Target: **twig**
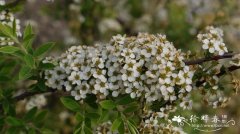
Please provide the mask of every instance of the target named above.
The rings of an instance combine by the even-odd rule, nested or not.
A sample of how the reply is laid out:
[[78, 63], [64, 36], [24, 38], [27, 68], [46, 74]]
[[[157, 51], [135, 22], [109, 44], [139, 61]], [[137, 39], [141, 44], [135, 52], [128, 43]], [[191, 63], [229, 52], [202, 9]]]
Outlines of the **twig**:
[[192, 65], [201, 64], [205, 62], [212, 61], [218, 61], [216, 60], [231, 58], [235, 55], [237, 54], [235, 53], [227, 53], [223, 55], [220, 55], [209, 57], [199, 59], [186, 61], [185, 62], [186, 65]]
[[16, 101], [19, 101], [32, 96], [39, 94], [49, 93], [53, 93], [57, 91], [56, 89], [47, 89], [46, 91], [42, 91], [34, 92], [27, 91], [17, 96], [16, 96], [12, 98]]

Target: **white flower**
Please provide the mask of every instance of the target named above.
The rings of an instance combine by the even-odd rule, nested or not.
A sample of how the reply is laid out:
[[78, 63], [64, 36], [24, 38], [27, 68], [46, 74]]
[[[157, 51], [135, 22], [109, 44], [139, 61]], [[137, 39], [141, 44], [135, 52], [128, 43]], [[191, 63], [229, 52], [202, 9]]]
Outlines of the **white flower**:
[[104, 70], [96, 69], [93, 73], [93, 77], [96, 78], [100, 79], [102, 82], [106, 82], [108, 80], [105, 78], [106, 70]]
[[108, 95], [108, 93], [109, 93], [107, 89], [108, 89], [108, 84], [105, 82], [103, 82], [99, 80], [97, 80], [95, 85], [94, 86], [95, 89], [101, 91], [99, 92], [105, 94], [103, 95]]
[[94, 58], [93, 61], [94, 66], [101, 68], [101, 69], [104, 68], [104, 62], [102, 58]]
[[69, 77], [67, 78], [73, 83], [71, 84], [75, 84], [80, 85], [81, 83], [81, 76], [80, 72], [73, 71]]
[[117, 43], [121, 45], [123, 45], [125, 41], [125, 37], [126, 35], [123, 36], [119, 34], [117, 35], [112, 37], [112, 40]]
[[192, 100], [184, 100], [180, 103], [180, 107], [182, 107], [184, 109], [188, 109], [188, 110], [192, 109]]
[[47, 104], [47, 100], [45, 96], [43, 95], [34, 95], [36, 96], [32, 96], [27, 102], [25, 107], [27, 111], [28, 110], [29, 110], [33, 108], [34, 107], [41, 108]]
[[228, 52], [228, 51], [224, 43], [223, 42], [223, 37], [222, 39], [223, 33], [223, 31], [221, 29], [212, 27], [213, 26], [210, 26], [206, 28], [206, 33], [202, 34], [198, 34], [198, 40], [202, 42], [203, 43], [202, 47], [204, 50], [208, 50], [209, 53], [220, 55], [224, 55], [223, 54]]
[[185, 118], [180, 116], [174, 116], [172, 119], [172, 121], [177, 121], [175, 122], [181, 123], [184, 119], [185, 121]]

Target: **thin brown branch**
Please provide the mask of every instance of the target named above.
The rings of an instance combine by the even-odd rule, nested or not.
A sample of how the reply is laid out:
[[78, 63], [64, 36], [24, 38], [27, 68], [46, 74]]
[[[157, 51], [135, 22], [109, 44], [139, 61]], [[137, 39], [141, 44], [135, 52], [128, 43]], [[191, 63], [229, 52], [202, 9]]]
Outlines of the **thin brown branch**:
[[194, 60], [185, 61], [185, 64], [188, 65], [192, 65], [201, 64], [205, 62], [212, 61], [217, 61], [221, 59], [224, 59], [231, 58], [235, 55], [237, 54], [235, 53], [227, 53], [223, 55], [219, 55], [210, 57], [202, 58]]
[[53, 93], [57, 91], [56, 89], [47, 89], [46, 91], [42, 91], [34, 92], [27, 91], [17, 96], [16, 96], [12, 98], [16, 101], [19, 101], [32, 96], [40, 94], [49, 93]]

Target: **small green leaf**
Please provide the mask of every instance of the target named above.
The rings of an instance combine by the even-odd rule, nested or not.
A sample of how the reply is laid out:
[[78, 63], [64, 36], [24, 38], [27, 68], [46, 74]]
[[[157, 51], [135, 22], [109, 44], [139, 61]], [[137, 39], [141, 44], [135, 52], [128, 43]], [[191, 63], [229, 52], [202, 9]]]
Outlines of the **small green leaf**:
[[16, 33], [14, 33], [14, 29], [7, 25], [0, 23], [0, 32], [7, 37], [8, 37], [15, 41], [16, 42], [18, 42], [18, 40], [16, 36]]
[[24, 57], [24, 61], [27, 63], [25, 64], [31, 68], [35, 68], [35, 61], [33, 56], [29, 54], [26, 54]]
[[39, 67], [40, 69], [47, 70], [53, 69], [55, 66], [54, 64], [50, 63], [44, 63], [40, 62]]
[[0, 82], [6, 82], [10, 80], [12, 80], [6, 75], [0, 74]]
[[118, 128], [118, 130], [119, 134], [124, 134], [125, 133], [124, 122], [121, 122]]
[[112, 100], [103, 100], [105, 101], [101, 101], [100, 104], [102, 108], [107, 109], [113, 109], [117, 106], [116, 105]]
[[17, 47], [11, 46], [3, 46], [5, 47], [1, 47], [0, 50], [1, 53], [12, 54], [15, 52], [21, 50]]
[[28, 36], [33, 34], [33, 32], [32, 27], [29, 23], [24, 30], [24, 37], [23, 35], [24, 41], [27, 37]]
[[44, 119], [47, 115], [48, 111], [46, 110], [44, 110], [40, 112], [36, 115], [34, 120], [37, 122], [40, 122], [44, 120]]
[[32, 72], [31, 68], [27, 66], [22, 66], [21, 70], [20, 68], [19, 76], [19, 80], [24, 80], [32, 76], [33, 75]]
[[9, 110], [10, 104], [7, 100], [3, 100], [5, 101], [2, 101], [2, 106], [5, 114], [7, 114]]
[[116, 118], [118, 119], [115, 119], [112, 125], [111, 130], [114, 131], [118, 129], [122, 122], [121, 118]]
[[86, 115], [85, 116], [94, 120], [99, 119], [100, 115], [96, 113], [86, 113]]
[[138, 110], [138, 106], [137, 105], [133, 105], [128, 107], [122, 112], [127, 113], [129, 113], [134, 112]]
[[0, 127], [3, 126], [5, 122], [3, 117], [0, 117]]
[[37, 108], [35, 107], [33, 108], [26, 113], [24, 117], [24, 120], [28, 120], [26, 121], [31, 120], [32, 120], [37, 112]]
[[42, 45], [38, 48], [36, 50], [34, 53], [35, 58], [36, 57], [41, 56], [48, 52], [54, 45], [54, 43], [50, 42], [51, 43], [47, 43]]
[[73, 111], [80, 111], [81, 107], [80, 107], [79, 103], [78, 103], [74, 100], [71, 98], [67, 97], [63, 97], [62, 96], [61, 101], [65, 107]]
[[42, 91], [46, 91], [47, 88], [45, 83], [45, 79], [39, 79], [37, 85], [38, 88]]
[[30, 53], [34, 52], [33, 51], [32, 46], [32, 44], [35, 38], [35, 34], [33, 34], [32, 26], [28, 24], [24, 31], [23, 41], [23, 45], [26, 50]]
[[[13, 34], [16, 34], [16, 19], [14, 19], [12, 24], [12, 28], [13, 30], [12, 29]], [[16, 36], [18, 35], [13, 35]]]
[[76, 121], [82, 122], [84, 120], [84, 116], [78, 112], [75, 116], [75, 118], [78, 120]]
[[23, 125], [23, 122], [20, 120], [14, 117], [13, 117], [10, 116], [6, 118], [6, 121], [9, 125], [14, 126], [19, 126]]
[[30, 128], [26, 131], [28, 131], [28, 134], [36, 134], [36, 130], [35, 132], [34, 128]]
[[84, 133], [87, 134], [93, 134], [92, 131], [89, 127], [90, 126], [85, 126], [84, 129]]
[[116, 103], [119, 105], [126, 105], [134, 101], [130, 96], [131, 95], [127, 95], [122, 97], [118, 100], [117, 101]]
[[130, 132], [130, 134], [138, 134], [138, 130], [137, 129], [131, 122], [127, 121], [127, 125]]
[[35, 35], [33, 34], [29, 35], [28, 36], [24, 38], [23, 43], [24, 48], [30, 53], [32, 54], [33, 52], [32, 44], [35, 38]]

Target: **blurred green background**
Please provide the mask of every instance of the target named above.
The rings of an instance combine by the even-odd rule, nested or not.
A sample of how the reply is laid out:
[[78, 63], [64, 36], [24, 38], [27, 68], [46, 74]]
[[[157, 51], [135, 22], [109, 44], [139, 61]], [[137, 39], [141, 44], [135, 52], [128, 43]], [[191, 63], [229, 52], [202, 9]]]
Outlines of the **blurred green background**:
[[[56, 0], [52, 3], [45, 0], [28, 0], [22, 11], [17, 14], [17, 18], [19, 18], [23, 27], [30, 23], [32, 24], [37, 35], [36, 44], [40, 44], [47, 41], [53, 41], [58, 43], [51, 55], [58, 55], [66, 50], [70, 45], [93, 45], [96, 43], [107, 43], [113, 35], [120, 34], [125, 34], [129, 36], [133, 36], [140, 32], [157, 33], [166, 34], [168, 39], [173, 42], [176, 47], [185, 50], [183, 51], [191, 50], [197, 53], [201, 50], [201, 44], [196, 42], [196, 35], [205, 27], [209, 25], [218, 26], [224, 30], [224, 34], [225, 42], [229, 50], [240, 51], [240, 0]], [[210, 116], [227, 114], [229, 119], [233, 118], [237, 123], [233, 126], [212, 133], [235, 134], [240, 133], [239, 122], [240, 124], [240, 99], [237, 95], [233, 96], [229, 106], [219, 109], [213, 109], [203, 104], [201, 96], [197, 95], [193, 95], [194, 101], [193, 106], [193, 110], [189, 111], [180, 111], [172, 115], [181, 115], [188, 119], [192, 115], [196, 115], [200, 116], [206, 114]], [[48, 121], [45, 125], [56, 132], [66, 134], [71, 133], [75, 122], [73, 114], [65, 110], [60, 103], [57, 95], [48, 95], [48, 104], [43, 109], [50, 109], [50, 113], [48, 116]], [[201, 134], [206, 132], [197, 131], [192, 128], [185, 125], [184, 130], [188, 133]], [[23, 111], [22, 106], [24, 102], [18, 103], [18, 112]]]

